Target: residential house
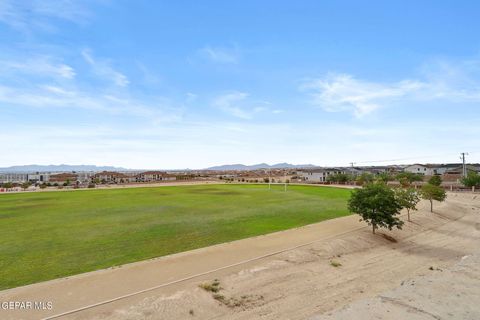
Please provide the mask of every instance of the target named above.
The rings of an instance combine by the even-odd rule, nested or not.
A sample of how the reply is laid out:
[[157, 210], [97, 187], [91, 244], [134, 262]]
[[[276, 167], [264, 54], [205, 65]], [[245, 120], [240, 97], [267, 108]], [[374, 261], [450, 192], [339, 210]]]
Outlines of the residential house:
[[78, 175], [74, 173], [57, 173], [59, 174], [54, 174], [50, 175], [48, 183], [61, 185], [65, 183], [72, 184], [72, 185], [77, 183], [78, 179]]
[[172, 181], [176, 180], [176, 176], [165, 173], [167, 172], [157, 171], [146, 171], [148, 172], [143, 172], [136, 175], [136, 178], [135, 176], [137, 182], [153, 182], [168, 181]]
[[299, 176], [301, 180], [308, 182], [318, 182], [322, 183], [327, 182], [327, 180], [330, 175], [339, 174], [341, 173], [344, 174], [346, 173], [346, 170], [341, 168], [320, 168], [316, 169], [306, 169], [297, 171], [297, 175]]
[[428, 164], [424, 165], [420, 164], [414, 164], [408, 166], [404, 168], [404, 171], [407, 172], [424, 175], [429, 176], [440, 174], [442, 174], [438, 172], [444, 171], [442, 170], [441, 169], [441, 165], [432, 165]]
[[27, 181], [28, 181], [28, 174], [24, 173], [0, 173], [0, 183], [9, 183], [7, 182], [16, 183], [23, 183]]
[[98, 182], [103, 183], [127, 183], [131, 181], [131, 177], [123, 173], [118, 172], [105, 171], [94, 174], [91, 179], [94, 183]]

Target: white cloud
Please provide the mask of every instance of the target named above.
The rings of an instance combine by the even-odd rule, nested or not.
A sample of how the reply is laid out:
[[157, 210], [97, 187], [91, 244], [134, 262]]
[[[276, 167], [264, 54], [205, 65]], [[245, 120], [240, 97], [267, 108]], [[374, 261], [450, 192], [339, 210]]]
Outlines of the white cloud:
[[271, 110], [270, 107], [272, 105], [270, 102], [262, 100], [255, 100], [249, 99], [249, 94], [244, 92], [234, 91], [221, 95], [217, 96], [212, 103], [213, 106], [235, 117], [242, 119], [252, 119], [255, 115], [266, 112], [270, 112], [273, 114], [277, 114], [282, 112], [279, 110]]
[[439, 61], [425, 65], [418, 79], [406, 79], [391, 83], [362, 80], [348, 74], [339, 74], [331, 73], [322, 78], [306, 80], [300, 89], [311, 94], [312, 103], [329, 112], [351, 112], [357, 117], [362, 117], [379, 109], [403, 102], [413, 103], [438, 100], [452, 103], [465, 102], [480, 102], [480, 61], [474, 60], [455, 64]]
[[4, 86], [0, 85], [0, 101], [3, 105], [7, 105], [34, 108], [60, 108], [83, 109], [115, 115], [126, 115], [146, 118], [155, 123], [174, 121], [179, 120], [182, 115], [182, 108], [171, 106], [167, 100], [156, 98], [149, 102], [141, 101], [127, 97], [104, 94], [100, 91], [96, 92], [90, 92], [73, 89], [68, 89], [57, 86], [49, 85], [45, 85], [36, 87], [21, 87], [23, 88]]
[[240, 102], [245, 100], [248, 96], [248, 94], [243, 92], [234, 92], [222, 95], [214, 99], [213, 104], [216, 107], [236, 117], [244, 119], [249, 119], [253, 116], [251, 114], [237, 105]]
[[60, 62], [56, 62], [51, 58], [47, 56], [41, 56], [22, 60], [0, 60], [0, 69], [4, 75], [10, 72], [19, 72], [23, 74], [35, 75], [48, 78], [53, 77], [58, 77], [68, 79], [73, 79], [76, 75], [75, 70], [70, 66], [66, 64]]
[[90, 12], [82, 5], [86, 1], [64, 0], [33, 0], [32, 3], [32, 11], [37, 14], [61, 19], [71, 21], [77, 23], [81, 23], [90, 16]]
[[50, 20], [53, 18], [72, 22], [78, 24], [82, 24], [90, 18], [91, 14], [85, 7], [85, 2], [72, 0], [36, 0], [28, 1], [0, 0], [0, 21], [14, 29], [27, 33], [34, 32], [39, 30], [44, 31], [54, 31], [56, 29]]
[[108, 80], [112, 82], [117, 86], [124, 87], [128, 86], [129, 82], [128, 78], [120, 72], [115, 70], [111, 65], [109, 61], [95, 59], [89, 49], [84, 49], [81, 53], [86, 62], [90, 64], [93, 69], [94, 73], [103, 78]]
[[406, 80], [390, 84], [377, 83], [359, 80], [350, 75], [344, 74], [329, 74], [326, 78], [312, 80], [303, 85], [302, 89], [309, 91], [313, 99], [313, 103], [330, 112], [348, 111], [354, 113], [356, 117], [361, 117], [378, 109], [394, 99], [398, 99], [411, 94], [425, 87], [425, 84], [417, 81]]
[[198, 96], [199, 95], [189, 92], [187, 92], [186, 95], [186, 101], [187, 103], [191, 103], [197, 100]]
[[236, 46], [230, 48], [222, 47], [216, 47], [206, 46], [199, 50], [199, 54], [203, 57], [213, 62], [227, 64], [235, 64], [239, 62], [240, 57], [240, 53], [238, 47]]

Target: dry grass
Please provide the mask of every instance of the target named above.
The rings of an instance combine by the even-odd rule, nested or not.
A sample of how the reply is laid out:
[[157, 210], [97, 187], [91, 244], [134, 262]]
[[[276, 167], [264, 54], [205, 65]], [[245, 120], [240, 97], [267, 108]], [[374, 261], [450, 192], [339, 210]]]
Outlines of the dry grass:
[[199, 285], [199, 287], [209, 292], [215, 293], [219, 292], [222, 288], [220, 286], [220, 282], [218, 279], [214, 279], [211, 283], [203, 283]]
[[343, 265], [338, 261], [336, 260], [330, 260], [330, 265], [334, 267], [339, 267]]

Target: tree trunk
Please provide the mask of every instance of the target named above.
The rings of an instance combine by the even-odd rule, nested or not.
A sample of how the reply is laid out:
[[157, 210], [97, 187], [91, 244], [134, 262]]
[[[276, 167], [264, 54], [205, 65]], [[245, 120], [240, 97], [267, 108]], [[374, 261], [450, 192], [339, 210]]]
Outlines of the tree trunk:
[[433, 200], [430, 200], [431, 206], [431, 212], [433, 212]]
[[376, 228], [375, 224], [372, 224], [372, 228], [373, 234], [375, 234], [375, 230]]
[[411, 221], [410, 218], [410, 211], [411, 210], [407, 209], [408, 221], [410, 222]]

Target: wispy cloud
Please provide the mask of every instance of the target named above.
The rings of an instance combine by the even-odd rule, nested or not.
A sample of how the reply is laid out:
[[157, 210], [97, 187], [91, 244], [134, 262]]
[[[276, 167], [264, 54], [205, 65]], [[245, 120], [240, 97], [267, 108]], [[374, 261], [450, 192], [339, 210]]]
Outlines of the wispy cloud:
[[199, 95], [189, 92], [187, 92], [186, 95], [186, 99], [185, 99], [187, 103], [191, 103], [197, 100], [198, 96]]
[[213, 106], [234, 117], [247, 120], [253, 118], [254, 116], [263, 112], [270, 112], [273, 114], [278, 114], [277, 110], [271, 111], [270, 107], [271, 103], [267, 101], [250, 99], [250, 95], [248, 93], [235, 91], [220, 95], [215, 98], [212, 103]]
[[239, 62], [240, 58], [240, 51], [237, 45], [231, 47], [218, 47], [206, 46], [200, 49], [198, 52], [200, 55], [202, 57], [216, 63], [229, 64], [235, 64]]
[[418, 78], [406, 79], [395, 82], [377, 82], [359, 79], [352, 75], [331, 73], [322, 78], [306, 80], [299, 89], [310, 94], [312, 103], [329, 112], [351, 112], [357, 117], [362, 117], [381, 108], [404, 102], [421, 102], [437, 100], [442, 100], [450, 102], [480, 102], [480, 61], [472, 60], [455, 64], [442, 61], [437, 61], [425, 65]]
[[246, 99], [249, 95], [243, 92], [232, 92], [217, 97], [214, 99], [213, 104], [214, 106], [231, 115], [243, 119], [251, 119], [252, 115], [251, 113], [241, 108], [238, 104]]
[[399, 99], [423, 88], [426, 85], [417, 81], [406, 80], [395, 83], [388, 84], [372, 82], [357, 79], [350, 75], [344, 74], [329, 74], [325, 78], [310, 80], [303, 85], [302, 89], [308, 91], [312, 97], [312, 102], [327, 111], [332, 112], [346, 111], [353, 112], [357, 117], [361, 117], [374, 111], [380, 108], [393, 99]]
[[14, 29], [24, 32], [33, 32], [38, 30], [47, 31], [52, 31], [56, 29], [50, 20], [53, 19], [68, 21], [78, 24], [82, 24], [86, 22], [91, 15], [85, 6], [85, 1], [65, 0], [38, 0], [28, 1], [0, 0], [0, 21]]
[[94, 58], [92, 53], [90, 49], [84, 49], [81, 53], [86, 62], [91, 66], [95, 74], [113, 83], [117, 86], [124, 87], [128, 86], [129, 82], [128, 77], [116, 70], [111, 66], [111, 62], [107, 60], [101, 60]]
[[73, 79], [76, 74], [75, 70], [70, 66], [64, 63], [56, 61], [50, 57], [46, 56], [41, 56], [20, 60], [0, 60], [0, 71], [4, 74], [12, 72], [13, 73], [19, 73], [27, 75], [33, 75], [47, 78], [58, 77], [68, 79]]
[[96, 112], [122, 116], [132, 116], [146, 118], [153, 123], [176, 121], [180, 120], [183, 112], [181, 107], [173, 106], [168, 100], [161, 98], [153, 98], [148, 101], [127, 97], [102, 93], [101, 91], [92, 92], [75, 89], [69, 89], [53, 85], [46, 85], [34, 87], [21, 87], [23, 88], [4, 86], [0, 85], [0, 101], [3, 105], [24, 107], [31, 108], [43, 108], [47, 109], [64, 108], [95, 111]]

